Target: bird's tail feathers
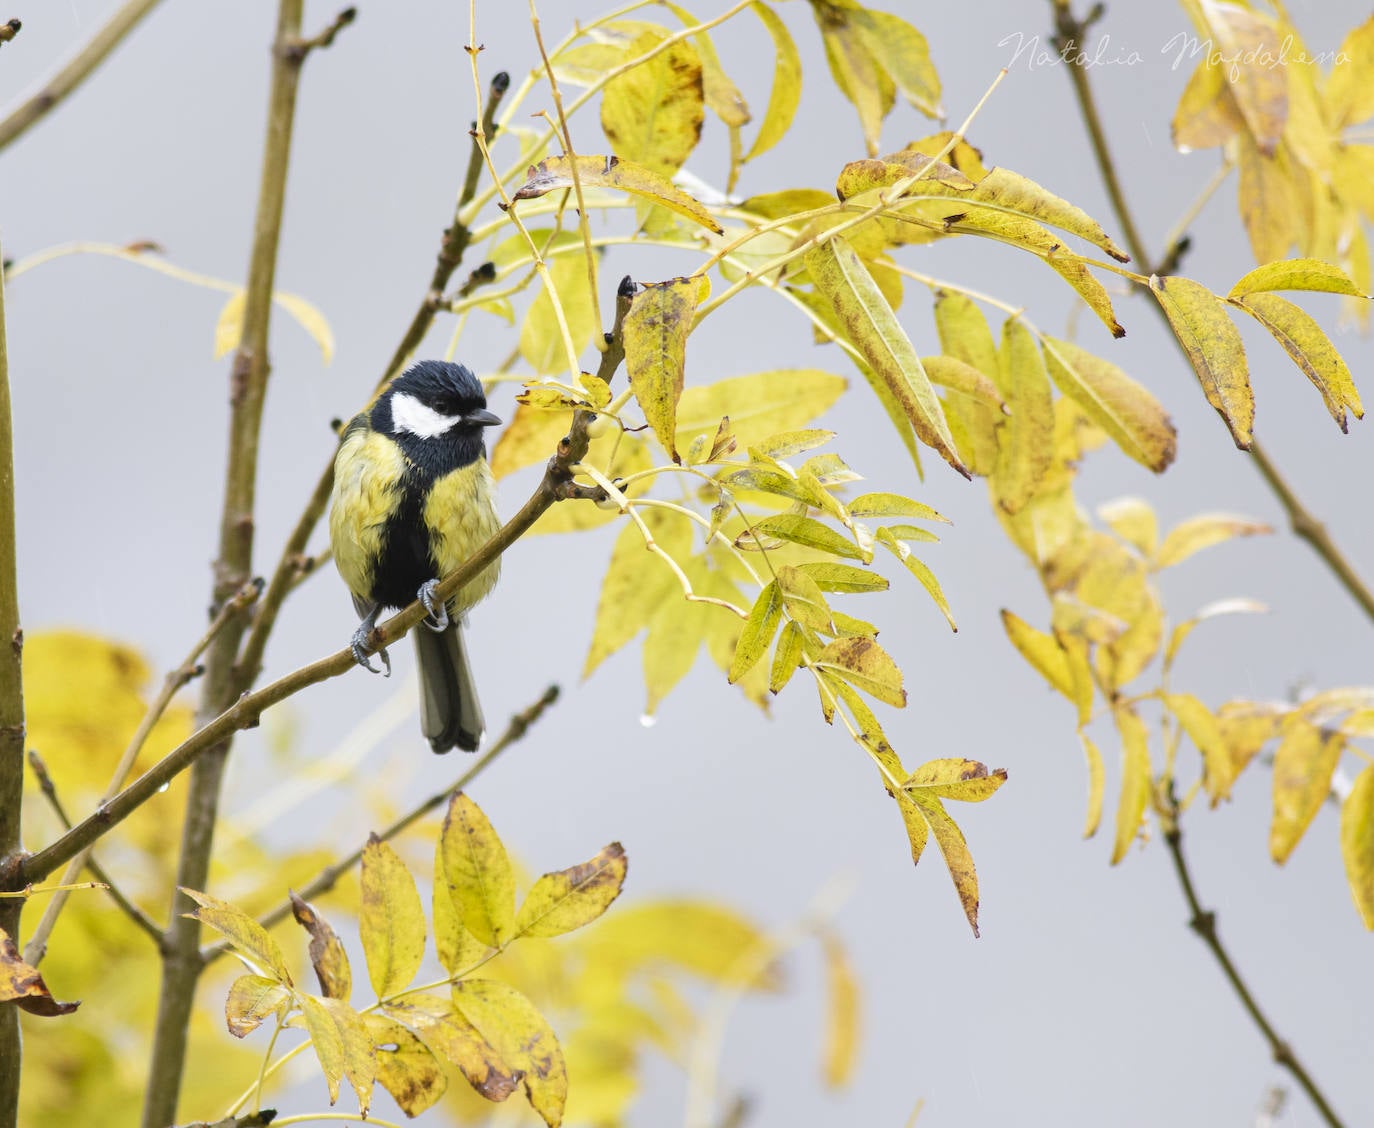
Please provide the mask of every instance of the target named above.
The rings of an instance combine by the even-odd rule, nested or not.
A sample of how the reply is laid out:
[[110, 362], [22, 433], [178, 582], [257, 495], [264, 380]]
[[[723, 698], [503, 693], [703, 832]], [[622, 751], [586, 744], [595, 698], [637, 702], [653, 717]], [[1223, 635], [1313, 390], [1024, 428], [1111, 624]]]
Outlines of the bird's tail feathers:
[[421, 726], [435, 753], [446, 753], [455, 746], [469, 752], [476, 751], [483, 736], [485, 725], [464, 643], [462, 623], [455, 619], [442, 631], [434, 632], [422, 624], [411, 633], [415, 641], [419, 674]]

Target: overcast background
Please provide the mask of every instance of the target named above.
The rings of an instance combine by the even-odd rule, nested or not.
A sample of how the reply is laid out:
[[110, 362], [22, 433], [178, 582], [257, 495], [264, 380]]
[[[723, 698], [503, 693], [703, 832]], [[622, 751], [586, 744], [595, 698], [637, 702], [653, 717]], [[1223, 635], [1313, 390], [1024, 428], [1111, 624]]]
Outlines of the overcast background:
[[[751, 1123], [900, 1125], [923, 1098], [922, 1125], [1250, 1126], [1270, 1084], [1288, 1084], [1187, 921], [1166, 851], [1157, 841], [1109, 869], [1110, 833], [1080, 840], [1087, 781], [1070, 711], [1006, 644], [997, 609], [1045, 622], [1038, 580], [998, 530], [981, 484], [967, 484], [929, 457], [923, 486], [858, 377], [828, 420], [841, 453], [877, 487], [912, 491], [956, 522], [927, 554], [960, 621], [953, 637], [918, 586], [901, 575], [875, 616], [906, 675], [911, 706], [884, 723], [908, 765], [955, 754], [1009, 769], [1010, 782], [990, 803], [957, 809], [981, 875], [983, 939], [973, 940], [937, 853], [913, 871], [899, 821], [861, 752], [819, 723], [813, 693], [787, 692], [766, 721], [702, 662], [646, 729], [637, 644], [578, 684], [612, 529], [574, 540], [524, 539], [506, 556], [501, 587], [472, 617], [471, 645], [491, 727], [557, 680], [568, 693], [554, 714], [482, 778], [473, 793], [531, 869], [554, 868], [619, 838], [633, 859], [626, 898], [678, 893], [718, 896], [774, 927], [793, 921], [832, 877], [851, 883], [838, 924], [863, 976], [865, 1041], [855, 1084], [832, 1095], [817, 1080], [823, 980], [813, 951], [791, 958], [792, 993], [744, 1006], [731, 1025], [721, 1083], [756, 1098]], [[7, 296], [16, 428], [21, 597], [26, 630], [75, 624], [141, 645], [160, 669], [178, 661], [203, 621], [221, 499], [228, 363], [210, 357], [220, 296], [111, 259], [74, 256], [15, 280]], [[258, 567], [267, 569], [334, 443], [327, 421], [358, 409], [419, 300], [467, 158], [473, 89], [466, 59], [467, 5], [454, 0], [362, 0], [357, 25], [308, 62], [301, 89], [277, 283], [323, 309], [339, 343], [330, 368], [301, 329], [278, 313], [262, 451]], [[0, 155], [0, 234], [11, 259], [69, 240], [156, 240], [181, 267], [242, 280], [256, 198], [273, 4], [172, 0], [158, 8], [70, 102]], [[1254, 766], [1224, 809], [1189, 813], [1185, 840], [1201, 893], [1263, 1004], [1351, 1125], [1374, 1122], [1374, 989], [1369, 944], [1343, 881], [1334, 808], [1324, 810], [1284, 871], [1268, 862], [1269, 774]], [[1285, 533], [1213, 549], [1167, 576], [1164, 594], [1176, 620], [1211, 599], [1242, 594], [1269, 603], [1272, 615], [1221, 620], [1194, 637], [1176, 680], [1208, 702], [1370, 681], [1369, 625], [1304, 545]], [[1130, 336], [1117, 344], [1087, 315], [1079, 338], [1155, 389], [1179, 426], [1179, 461], [1160, 481], [1112, 450], [1093, 456], [1080, 483], [1085, 504], [1142, 492], [1167, 526], [1201, 509], [1228, 509], [1281, 523], [1282, 514], [1218, 421], [1141, 296], [1117, 302]], [[1144, 61], [1096, 68], [1092, 76], [1139, 224], [1153, 249], [1216, 167], [1216, 153], [1175, 154], [1167, 124], [1188, 72], [1160, 50], [1187, 22], [1171, 5], [1115, 5], [1105, 58], [1136, 50]], [[1258, 398], [1257, 433], [1357, 565], [1374, 574], [1369, 424], [1338, 434], [1316, 394], [1275, 345], [1245, 328]], [[1084, 207], [1116, 235], [1062, 67], [1030, 68], [1022, 57], [971, 132], [989, 162], [1016, 168]], [[925, 32], [956, 124], [1012, 56], [1017, 36], [1048, 35], [1048, 3], [912, 4], [887, 2]], [[780, 6], [804, 54], [808, 83], [794, 134], [740, 181], [741, 194], [805, 185], [829, 190], [842, 163], [864, 155], [853, 109], [834, 92], [806, 5]], [[714, 315], [692, 341], [689, 381], [787, 366], [848, 367], [775, 300], [757, 293]], [[1040, 327], [1063, 328], [1073, 295], [1027, 255], [967, 239], [905, 260], [1025, 306]], [[12, 1], [0, 16], [23, 18], [23, 35], [0, 52], [0, 103], [12, 102], [101, 24], [116, 5], [88, 0]], [[267, 657], [269, 678], [341, 646], [355, 620], [332, 566], [290, 600]], [[323, 755], [401, 685], [355, 674], [312, 689], [291, 702], [303, 750]], [[1251, 265], [1230, 183], [1196, 226], [1186, 273], [1223, 290]], [[443, 784], [460, 765], [431, 758], [408, 719], [361, 766], [402, 804]], [[535, 56], [524, 4], [487, 4], [478, 12], [483, 72], [527, 70]], [[766, 103], [772, 55], [760, 24], [747, 14], [715, 41], [757, 115]], [[1313, 49], [1333, 51], [1367, 6], [1297, 0], [1288, 7]], [[314, 794], [292, 816], [353, 846], [371, 818], [354, 800]], [[229, 806], [243, 808], [272, 775], [263, 736], [255, 731], [236, 740]], [[674, 1123], [682, 1113], [681, 1075], [655, 1066], [635, 1123]], [[611, 257], [602, 277], [667, 278], [690, 261], [640, 248]], [[474, 317], [461, 355], [481, 372], [514, 345], [502, 322]], [[927, 295], [911, 288], [902, 318], [921, 351], [936, 351]], [[691, 171], [720, 182], [726, 135], [712, 118]], [[883, 132], [889, 150], [935, 127], [900, 104]], [[601, 6], [549, 1], [540, 10], [550, 39]], [[1368, 396], [1369, 342], [1346, 333], [1337, 339]], [[1304, 1096], [1294, 1092], [1283, 1125], [1318, 1123]], [[574, 133], [583, 153], [605, 149], [593, 116]], [[1109, 816], [1118, 779], [1115, 742], [1106, 736]], [[337, 9], [311, 0], [306, 30], [322, 26]], [[507, 514], [525, 497], [525, 477], [504, 484]], [[503, 386], [491, 406], [508, 419], [512, 390]], [[442, 320], [428, 351], [442, 351], [450, 323]], [[321, 1107], [318, 1079], [297, 1107]], [[1333, 326], [1335, 299], [1311, 307]]]

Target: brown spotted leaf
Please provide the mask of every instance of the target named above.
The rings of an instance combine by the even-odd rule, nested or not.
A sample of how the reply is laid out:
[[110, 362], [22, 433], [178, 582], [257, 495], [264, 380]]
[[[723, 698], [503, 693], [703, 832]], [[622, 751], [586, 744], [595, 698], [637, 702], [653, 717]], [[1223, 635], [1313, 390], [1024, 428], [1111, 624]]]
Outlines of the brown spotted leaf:
[[692, 327], [696, 309], [709, 290], [709, 284], [703, 276], [646, 284], [635, 297], [623, 325], [625, 360], [630, 386], [646, 420], [674, 462], [681, 462], [675, 443], [678, 404], [683, 392], [686, 342]]
[[706, 208], [664, 176], [632, 161], [613, 156], [579, 156], [574, 158], [564, 155], [550, 157], [529, 168], [526, 181], [512, 198], [516, 200], [536, 198], [550, 192], [574, 187], [574, 173], [583, 187], [604, 187], [629, 193], [676, 212], [718, 234], [724, 230]]
[[376, 1057], [376, 1080], [392, 1097], [407, 1116], [413, 1118], [434, 1105], [444, 1094], [447, 1088], [447, 1076], [435, 1053], [418, 1037], [399, 1022], [380, 1014], [370, 1013], [362, 1017]]
[[291, 890], [290, 899], [294, 918], [310, 934], [309, 955], [324, 997], [348, 1000], [351, 993], [351, 971], [346, 952], [337, 935], [330, 925], [313, 907]]
[[54, 1017], [70, 1013], [76, 1010], [80, 1003], [61, 1003], [54, 999], [37, 969], [24, 961], [18, 948], [6, 932], [0, 928], [0, 1003], [14, 1001], [20, 1009], [37, 1016]]
[[232, 1035], [241, 1039], [253, 1031], [272, 1013], [281, 1013], [290, 1000], [290, 991], [277, 981], [252, 974], [244, 974], [231, 984], [226, 1000], [225, 1010], [227, 1027]]
[[455, 1010], [475, 1027], [506, 1063], [523, 1073], [522, 1082], [530, 1104], [550, 1128], [556, 1128], [561, 1123], [568, 1090], [568, 1078], [562, 1050], [552, 1029], [542, 1014], [523, 994], [505, 983], [488, 979], [474, 979], [454, 984], [452, 995]]
[[409, 986], [424, 957], [426, 934], [424, 914], [414, 879], [398, 853], [374, 834], [364, 849], [361, 868], [361, 903], [359, 929], [371, 983], [379, 998], [386, 998]]
[[622, 847], [617, 841], [605, 847], [592, 858], [568, 869], [544, 874], [532, 886], [515, 919], [515, 934], [520, 936], [553, 937], [577, 929], [599, 917], [619, 895], [626, 875], [628, 862]]

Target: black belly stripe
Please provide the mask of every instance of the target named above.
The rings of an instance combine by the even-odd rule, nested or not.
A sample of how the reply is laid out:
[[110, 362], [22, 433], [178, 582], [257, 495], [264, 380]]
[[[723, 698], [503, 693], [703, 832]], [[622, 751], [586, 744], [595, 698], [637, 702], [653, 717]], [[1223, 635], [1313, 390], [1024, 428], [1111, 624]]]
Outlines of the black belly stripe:
[[381, 557], [375, 573], [371, 598], [386, 607], [402, 607], [413, 601], [420, 586], [436, 576], [436, 568], [430, 554], [428, 535], [424, 525], [422, 507], [428, 492], [429, 479], [412, 471], [406, 478], [403, 488], [401, 505], [390, 515], [383, 533]]

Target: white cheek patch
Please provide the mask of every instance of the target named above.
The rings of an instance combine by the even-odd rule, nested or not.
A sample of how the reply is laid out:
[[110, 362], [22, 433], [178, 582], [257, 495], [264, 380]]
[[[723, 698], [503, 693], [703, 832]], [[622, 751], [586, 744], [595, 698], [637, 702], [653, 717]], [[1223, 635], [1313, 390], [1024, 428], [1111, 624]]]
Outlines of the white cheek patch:
[[392, 396], [391, 405], [393, 432], [397, 434], [407, 432], [422, 438], [433, 438], [445, 433], [460, 421], [459, 417], [443, 415], [407, 393], [397, 393]]

